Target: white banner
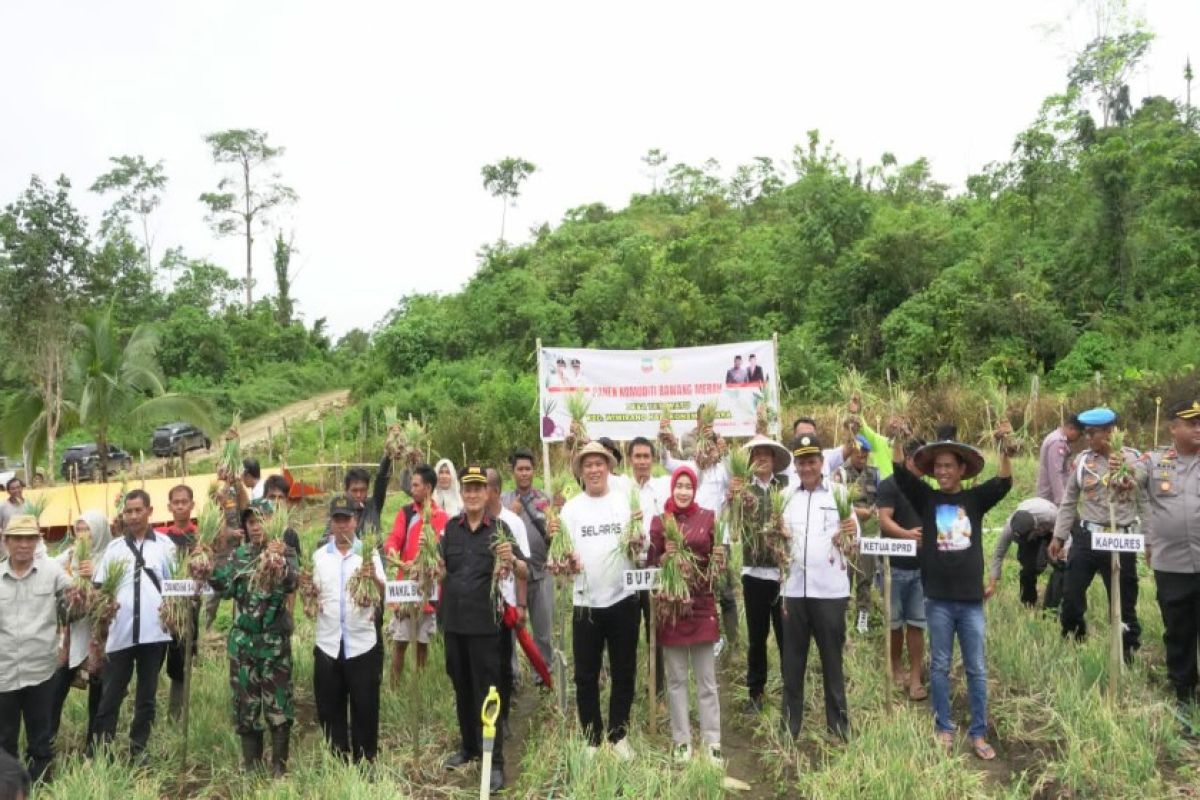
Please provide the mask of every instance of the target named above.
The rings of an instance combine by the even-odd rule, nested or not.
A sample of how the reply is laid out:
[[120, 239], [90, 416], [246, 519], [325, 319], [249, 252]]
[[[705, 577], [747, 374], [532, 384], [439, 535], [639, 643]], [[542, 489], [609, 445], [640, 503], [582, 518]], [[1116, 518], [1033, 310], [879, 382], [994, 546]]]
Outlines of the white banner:
[[[161, 596], [166, 597], [192, 596], [196, 596], [196, 590], [195, 581], [188, 579], [166, 579], [162, 581], [162, 587]], [[214, 594], [213, 590], [206, 582], [202, 587], [200, 591], [200, 596], [206, 596]]]
[[655, 568], [650, 569], [628, 570], [624, 571], [624, 584], [626, 589], [632, 589], [637, 591], [654, 589], [657, 585], [659, 569]]
[[859, 538], [859, 552], [864, 555], [875, 555], [892, 557], [917, 555], [917, 541], [909, 539], [889, 538]]
[[1091, 546], [1093, 550], [1113, 552], [1127, 552], [1138, 553], [1144, 550], [1144, 534], [1097, 532], [1093, 532]]
[[716, 431], [725, 437], [747, 437], [754, 434], [759, 405], [765, 404], [770, 414], [774, 436], [779, 432], [779, 388], [777, 358], [774, 343], [770, 340], [699, 347], [640, 351], [597, 350], [543, 347], [538, 358], [541, 438], [546, 441], [562, 441], [570, 431], [569, 397], [580, 394], [588, 404], [585, 424], [589, 438], [608, 437], [622, 442], [640, 436], [655, 440], [661, 420], [669, 414], [675, 434], [680, 437], [695, 428], [698, 405], [717, 404]]

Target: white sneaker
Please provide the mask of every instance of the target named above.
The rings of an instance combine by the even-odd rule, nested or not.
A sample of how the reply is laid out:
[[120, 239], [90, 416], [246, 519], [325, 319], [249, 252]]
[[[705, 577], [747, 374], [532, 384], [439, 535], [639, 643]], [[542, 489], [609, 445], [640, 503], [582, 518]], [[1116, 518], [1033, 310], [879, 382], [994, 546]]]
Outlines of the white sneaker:
[[861, 634], [867, 634], [869, 631], [869, 619], [868, 614], [865, 610], [858, 612], [857, 623], [857, 631]]
[[692, 756], [692, 747], [690, 743], [682, 743], [675, 746], [673, 757], [675, 764], [680, 765], [685, 764], [691, 760]]
[[620, 740], [613, 745], [613, 751], [620, 760], [624, 762], [631, 762], [634, 758], [634, 753], [628, 741], [627, 737]]
[[718, 642], [714, 644], [714, 659], [720, 658], [720, 657], [725, 647], [725, 641], [723, 636], [721, 636], [718, 641]]
[[719, 742], [718, 744], [711, 744], [707, 745], [707, 753], [709, 761], [716, 767], [723, 768], [725, 764]]

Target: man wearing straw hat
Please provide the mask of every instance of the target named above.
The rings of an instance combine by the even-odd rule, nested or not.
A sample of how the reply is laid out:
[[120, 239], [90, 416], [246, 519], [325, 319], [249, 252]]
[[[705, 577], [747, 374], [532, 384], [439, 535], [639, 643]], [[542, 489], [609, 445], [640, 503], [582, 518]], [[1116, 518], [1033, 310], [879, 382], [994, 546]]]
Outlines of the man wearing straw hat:
[[[640, 603], [635, 592], [624, 585], [623, 572], [634, 568], [619, 545], [632, 518], [628, 497], [609, 489], [609, 475], [616, 465], [614, 456], [599, 442], [589, 442], [574, 455], [572, 466], [575, 476], [583, 481], [584, 492], [566, 502], [558, 520], [550, 521], [550, 535], [569, 535], [581, 571], [574, 577], [572, 643], [578, 715], [592, 754], [606, 739], [619, 759], [629, 761], [635, 756], [627, 738], [627, 728], [636, 686], [637, 651]], [[611, 691], [607, 726], [601, 713], [599, 680], [605, 649], [608, 653]]]
[[52, 713], [59, 641], [59, 619], [64, 613], [69, 580], [60, 566], [51, 559], [35, 554], [42, 535], [33, 515], [13, 516], [3, 534], [9, 558], [0, 565], [0, 748], [17, 758], [21, 721], [25, 724], [27, 766], [34, 783], [45, 775], [53, 758]]
[[1145, 497], [1149, 512], [1146, 520], [1148, 556], [1151, 552], [1159, 607], [1163, 617], [1167, 673], [1181, 712], [1195, 715], [1198, 679], [1197, 658], [1200, 635], [1200, 502], [1200, 419], [1200, 398], [1188, 398], [1169, 405], [1168, 414], [1171, 445], [1164, 451], [1156, 451], [1136, 462], [1134, 469], [1140, 491]]
[[[1123, 492], [1109, 485], [1110, 460], [1115, 456], [1132, 465], [1141, 455], [1131, 448], [1120, 448], [1119, 454], [1114, 451], [1111, 441], [1118, 415], [1108, 408], [1094, 408], [1079, 414], [1078, 419], [1084, 425], [1089, 447], [1077, 457], [1059, 509], [1048, 553], [1056, 561], [1069, 535], [1071, 540], [1061, 612], [1062, 635], [1080, 640], [1086, 637], [1086, 592], [1098, 572], [1107, 592], [1111, 592], [1110, 580], [1111, 560], [1110, 553], [1092, 550], [1091, 544], [1093, 533], [1110, 531], [1113, 522], [1110, 518], [1110, 499], [1113, 507], [1117, 532], [1129, 532], [1137, 522], [1142, 501], [1137, 492]], [[1119, 553], [1123, 657], [1129, 662], [1140, 647], [1140, 626], [1136, 611], [1138, 588], [1135, 553]]]
[[[983, 471], [984, 457], [978, 449], [954, 440], [936, 440], [916, 450], [911, 462], [923, 474], [933, 476], [938, 486], [932, 488], [906, 467], [901, 435], [893, 437], [893, 473], [898, 487], [922, 519], [922, 538], [919, 552], [930, 642], [930, 692], [935, 718], [935, 733], [938, 743], [948, 753], [953, 751], [955, 730], [950, 709], [950, 670], [954, 640], [957, 636], [967, 678], [971, 720], [968, 733], [974, 754], [982, 760], [993, 760], [997, 753], [987, 741], [987, 684], [984, 637], [984, 558], [982, 544], [982, 520], [985, 514], [1006, 496], [1012, 485], [1008, 440], [1012, 426], [1003, 419], [995, 434], [1001, 445], [997, 476], [966, 490], [962, 481], [976, 477]], [[903, 423], [894, 422], [894, 434], [903, 433]]]
[[[742, 530], [738, 532], [742, 543], [743, 563], [741, 575], [748, 635], [747, 664], [748, 711], [759, 714], [764, 708], [764, 695], [768, 674], [767, 640], [769, 634], [773, 629], [781, 663], [783, 655], [781, 604], [779, 600], [781, 574], [780, 567], [767, 548], [763, 547], [760, 533], [771, 512], [770, 493], [783, 491], [789, 484], [785, 473], [792, 460], [790, 452], [782, 445], [766, 436], [756, 435], [742, 447], [749, 452], [752, 477], [743, 494], [745, 509], [742, 514]], [[739, 487], [731, 486], [731, 494]]]

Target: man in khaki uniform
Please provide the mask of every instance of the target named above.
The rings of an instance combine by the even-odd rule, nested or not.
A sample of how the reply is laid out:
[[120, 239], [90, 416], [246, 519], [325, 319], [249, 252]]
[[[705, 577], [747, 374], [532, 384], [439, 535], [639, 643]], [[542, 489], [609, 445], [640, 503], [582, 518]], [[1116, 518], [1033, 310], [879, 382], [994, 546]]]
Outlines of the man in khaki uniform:
[[1197, 652], [1200, 641], [1200, 457], [1200, 399], [1190, 399], [1172, 404], [1168, 410], [1169, 428], [1173, 444], [1165, 450], [1152, 452], [1135, 464], [1139, 492], [1145, 497], [1149, 512], [1146, 520], [1147, 548], [1156, 581], [1158, 603], [1163, 617], [1167, 672], [1182, 711], [1193, 711], [1197, 700]]
[[[1106, 408], [1095, 408], [1080, 414], [1078, 418], [1084, 424], [1089, 446], [1076, 460], [1059, 509], [1049, 555], [1056, 561], [1068, 536], [1072, 536], [1061, 614], [1062, 634], [1081, 640], [1086, 636], [1086, 592], [1098, 572], [1107, 592], [1111, 592], [1110, 581], [1111, 557], [1108, 552], [1094, 551], [1091, 546], [1093, 534], [1109, 531], [1111, 527], [1109, 507], [1110, 494], [1106, 479], [1113, 454], [1110, 441], [1117, 417], [1116, 413]], [[1140, 646], [1140, 626], [1136, 614], [1138, 591], [1135, 553], [1120, 553], [1120, 563], [1122, 636], [1125, 659], [1129, 661]], [[1115, 494], [1115, 520], [1117, 532], [1129, 532], [1138, 521], [1138, 492]], [[1137, 451], [1125, 447], [1119, 456], [1132, 465], [1139, 457]]]

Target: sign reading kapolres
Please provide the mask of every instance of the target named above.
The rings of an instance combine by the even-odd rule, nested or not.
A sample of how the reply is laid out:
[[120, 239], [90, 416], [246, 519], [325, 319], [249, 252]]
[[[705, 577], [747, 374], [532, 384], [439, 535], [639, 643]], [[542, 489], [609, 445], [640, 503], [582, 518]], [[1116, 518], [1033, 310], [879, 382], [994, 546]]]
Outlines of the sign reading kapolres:
[[587, 402], [585, 423], [590, 439], [606, 436], [614, 440], [628, 440], [638, 436], [655, 439], [662, 419], [669, 416], [677, 437], [695, 428], [698, 406], [715, 403], [717, 410], [715, 430], [724, 436], [753, 436], [760, 415], [768, 421], [771, 432], [777, 435], [779, 427], [778, 369], [775, 347], [771, 340], [699, 347], [643, 351], [597, 350], [545, 347], [539, 352], [539, 378], [542, 440], [562, 441], [569, 431], [571, 398]]

